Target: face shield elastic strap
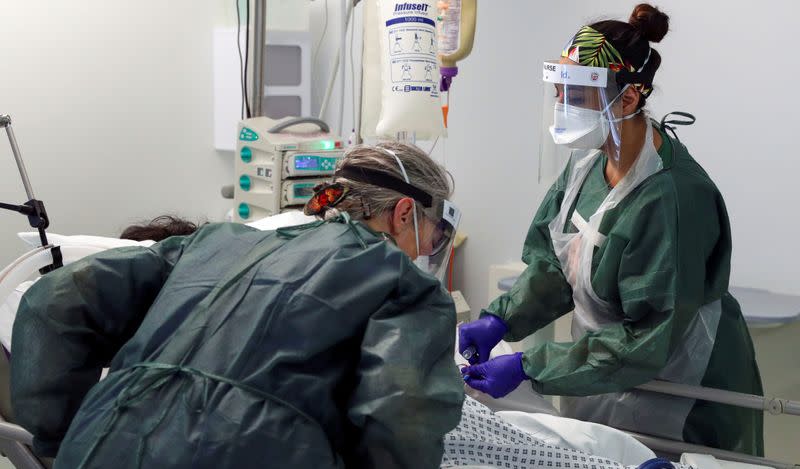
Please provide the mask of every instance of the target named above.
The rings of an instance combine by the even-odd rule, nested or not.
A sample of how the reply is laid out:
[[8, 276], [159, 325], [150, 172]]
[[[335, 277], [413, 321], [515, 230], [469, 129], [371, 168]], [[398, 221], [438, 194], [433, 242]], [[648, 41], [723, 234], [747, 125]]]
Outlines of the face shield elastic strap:
[[[415, 234], [416, 248], [417, 258], [420, 254], [420, 245], [419, 238], [418, 221], [415, 203], [412, 207]], [[393, 151], [388, 150], [384, 149], [385, 150], [394, 157], [404, 177], [406, 184], [410, 185], [410, 181], [408, 177], [407, 173], [401, 161]], [[432, 197], [430, 203], [432, 206]]]
[[[640, 108], [634, 112], [628, 115], [617, 118], [615, 117], [611, 119], [606, 119], [611, 123], [618, 123], [632, 118], [639, 114], [643, 110]], [[630, 85], [626, 84], [615, 99], [610, 103], [606, 107], [603, 111], [604, 116], [611, 114], [607, 112], [616, 100], [619, 99], [626, 90]]]
[[632, 84], [650, 84], [648, 88], [652, 87], [651, 83], [654, 77], [655, 70], [652, 70], [647, 73], [644, 73], [644, 67], [648, 64], [652, 54], [653, 49], [649, 47], [648, 53], [642, 65], [635, 71], [630, 71], [626, 69], [623, 69], [617, 72], [618, 83], [624, 83], [626, 88]]
[[614, 117], [609, 119], [609, 118], [605, 116], [612, 115], [609, 111], [611, 107], [622, 95], [631, 84], [626, 84], [614, 99], [608, 104], [604, 108], [601, 112], [601, 115], [610, 123], [618, 123], [623, 121], [628, 120], [634, 117], [642, 112], [643, 108], [639, 108], [634, 112], [626, 116], [620, 117], [618, 118]]

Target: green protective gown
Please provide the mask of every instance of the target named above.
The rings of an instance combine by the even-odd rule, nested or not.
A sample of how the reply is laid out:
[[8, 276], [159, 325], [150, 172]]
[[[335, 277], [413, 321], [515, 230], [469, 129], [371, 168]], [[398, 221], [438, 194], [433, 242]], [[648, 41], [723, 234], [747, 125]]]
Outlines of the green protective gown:
[[[614, 208], [605, 214], [599, 229], [607, 240], [593, 251], [590, 284], [602, 300], [618, 305], [623, 313], [617, 323], [589, 332], [571, 343], [545, 343], [523, 353], [523, 366], [537, 392], [550, 395], [585, 396], [622, 391], [652, 380], [665, 365], [667, 357], [700, 307], [721, 299], [721, 313], [714, 346], [700, 386], [761, 395], [762, 387], [752, 342], [737, 301], [728, 293], [731, 250], [730, 226], [723, 198], [709, 177], [680, 142], [661, 132], [663, 142], [658, 152], [664, 168], [646, 180]], [[550, 189], [532, 222], [523, 250], [523, 261], [528, 265], [511, 290], [495, 300], [484, 312], [501, 317], [509, 327], [505, 340], [519, 341], [574, 309], [572, 290], [564, 276], [553, 248], [548, 226], [560, 210], [564, 190]], [[696, 400], [686, 419], [682, 437], [686, 442], [763, 456], [763, 416], [761, 412]], [[588, 220], [609, 192], [604, 175], [605, 159], [599, 157], [583, 185], [573, 209]], [[565, 186], [566, 171], [554, 188]], [[570, 223], [563, 229], [575, 232], [575, 227]], [[647, 434], [648, 429], [630, 428]]]
[[[297, 467], [439, 467], [445, 433], [459, 424], [464, 386], [453, 360], [455, 314], [453, 302], [436, 279], [422, 272], [393, 243], [359, 223], [341, 219], [287, 231], [263, 232], [238, 224], [209, 224], [190, 236], [170, 238], [149, 248], [125, 248], [103, 252], [47, 274], [24, 296], [14, 328], [12, 356], [12, 401], [19, 423], [34, 434], [34, 449], [43, 456], [57, 455], [56, 468], [184, 467], [188, 468]], [[98, 384], [101, 368], [110, 364], [110, 374]]]

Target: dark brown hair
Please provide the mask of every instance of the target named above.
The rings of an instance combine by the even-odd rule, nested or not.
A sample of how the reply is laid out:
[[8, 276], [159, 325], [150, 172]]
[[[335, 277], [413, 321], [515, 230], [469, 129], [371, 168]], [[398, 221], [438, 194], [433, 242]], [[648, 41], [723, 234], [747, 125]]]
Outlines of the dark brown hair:
[[198, 229], [198, 225], [192, 222], [170, 215], [162, 215], [146, 223], [130, 226], [125, 229], [120, 236], [121, 239], [140, 241], [152, 240], [157, 242], [173, 236], [178, 236], [189, 235], [193, 233]]
[[[628, 83], [640, 83], [651, 86], [655, 74], [661, 63], [661, 58], [658, 52], [650, 47], [651, 42], [658, 43], [663, 39], [669, 30], [669, 16], [650, 4], [642, 3], [635, 6], [627, 23], [615, 20], [600, 21], [589, 26], [601, 33], [614, 45], [625, 61], [629, 62], [636, 69], [642, 68], [641, 72], [631, 72], [623, 71], [617, 75], [621, 85]], [[642, 93], [638, 107], [644, 106], [647, 97]]]

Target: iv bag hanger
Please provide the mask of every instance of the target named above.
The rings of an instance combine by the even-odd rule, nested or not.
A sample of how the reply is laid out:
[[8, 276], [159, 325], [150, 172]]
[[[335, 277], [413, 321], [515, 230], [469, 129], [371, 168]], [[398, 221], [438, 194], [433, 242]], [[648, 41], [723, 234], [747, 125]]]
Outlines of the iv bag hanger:
[[[38, 230], [42, 246], [45, 247], [49, 245], [45, 231], [49, 226], [49, 219], [43, 202], [35, 198], [16, 140], [11, 123], [11, 117], [7, 115], [0, 115], [0, 128], [5, 128], [11, 147], [22, 181], [27, 196], [29, 200], [23, 205], [16, 205], [0, 203], [0, 208], [20, 213], [27, 216], [30, 226]], [[56, 246], [51, 248], [51, 253], [53, 257], [53, 264], [40, 269], [40, 273], [44, 274], [63, 266], [63, 261], [60, 247]]]

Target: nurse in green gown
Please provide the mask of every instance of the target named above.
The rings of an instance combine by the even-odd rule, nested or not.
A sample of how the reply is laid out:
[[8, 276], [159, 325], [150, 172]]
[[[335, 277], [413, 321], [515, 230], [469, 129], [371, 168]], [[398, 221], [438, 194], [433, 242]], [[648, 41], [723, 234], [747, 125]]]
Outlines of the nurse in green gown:
[[[447, 200], [452, 190], [446, 172], [418, 148], [398, 143], [352, 147], [337, 167], [333, 183], [318, 187], [306, 213], [324, 216], [326, 221], [271, 232], [231, 223], [207, 224], [191, 235], [171, 237], [155, 245], [106, 251], [44, 275], [23, 297], [14, 327], [11, 368], [12, 402], [17, 421], [33, 434], [33, 449], [41, 456], [54, 457], [57, 468], [436, 468], [441, 463], [444, 434], [459, 424], [464, 384], [453, 361], [455, 314], [454, 303], [434, 274], [445, 269], [460, 211]], [[425, 257], [428, 271], [418, 268], [413, 260]], [[102, 367], [110, 367], [109, 375], [98, 383]]]
[[[528, 379], [538, 393], [564, 396], [561, 411], [567, 416], [670, 439], [763, 456], [762, 412], [631, 389], [654, 379], [762, 395], [762, 388], [751, 339], [737, 302], [728, 292], [731, 252], [731, 232], [723, 198], [713, 182], [680, 141], [664, 132], [668, 125], [650, 122], [644, 106], [661, 60], [649, 43], [661, 41], [668, 29], [668, 16], [648, 4], [637, 5], [628, 22], [604, 21], [582, 27], [565, 46], [560, 59], [543, 64], [545, 103], [542, 169], [558, 168], [557, 176], [536, 214], [525, 241], [522, 258], [528, 266], [510, 290], [498, 298], [481, 314], [481, 318], [460, 328], [460, 351], [471, 356], [471, 366], [462, 370], [470, 386], [500, 398]], [[544, 343], [524, 352], [488, 360], [490, 350], [501, 340], [518, 341], [572, 311], [572, 343]]]

